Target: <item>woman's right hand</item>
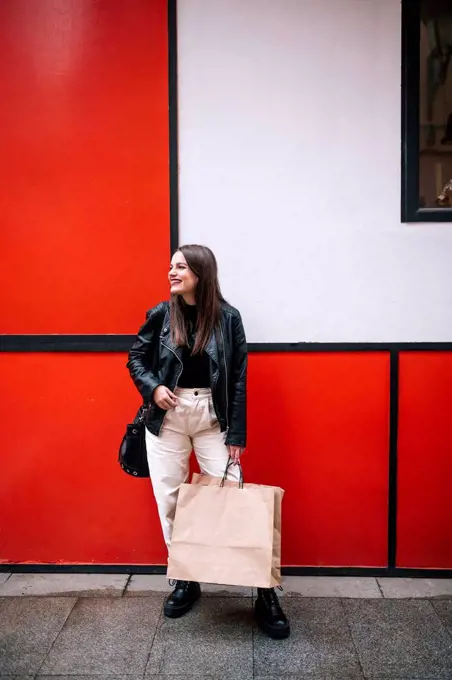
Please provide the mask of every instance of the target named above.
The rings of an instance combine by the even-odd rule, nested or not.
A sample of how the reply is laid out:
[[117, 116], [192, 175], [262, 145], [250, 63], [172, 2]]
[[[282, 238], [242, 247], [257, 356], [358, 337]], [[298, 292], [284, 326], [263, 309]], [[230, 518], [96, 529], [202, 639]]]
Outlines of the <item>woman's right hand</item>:
[[159, 385], [154, 391], [152, 397], [154, 402], [161, 408], [165, 410], [168, 410], [175, 407], [177, 404], [177, 398], [173, 392], [163, 385]]

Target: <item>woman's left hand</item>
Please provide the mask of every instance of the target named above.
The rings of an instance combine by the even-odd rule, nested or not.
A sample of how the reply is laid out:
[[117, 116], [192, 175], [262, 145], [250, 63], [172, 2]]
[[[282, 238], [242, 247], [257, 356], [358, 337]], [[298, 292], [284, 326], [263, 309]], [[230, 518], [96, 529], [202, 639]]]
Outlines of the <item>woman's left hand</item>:
[[242, 447], [232, 445], [228, 445], [229, 455], [234, 464], [238, 464], [240, 462], [240, 458], [244, 451], [244, 448]]

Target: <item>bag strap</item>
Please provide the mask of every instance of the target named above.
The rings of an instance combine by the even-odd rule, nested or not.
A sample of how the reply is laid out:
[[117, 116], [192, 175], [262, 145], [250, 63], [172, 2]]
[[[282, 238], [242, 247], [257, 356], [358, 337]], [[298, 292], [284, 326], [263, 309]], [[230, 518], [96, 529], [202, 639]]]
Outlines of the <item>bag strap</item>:
[[[229, 455], [228, 460], [222, 480], [220, 484], [220, 487], [224, 487], [224, 484], [227, 478], [228, 471], [230, 467], [235, 464], [234, 463]], [[240, 460], [238, 464], [240, 473], [239, 478], [239, 489], [243, 489], [244, 482], [243, 477], [243, 470], [240, 462]]]

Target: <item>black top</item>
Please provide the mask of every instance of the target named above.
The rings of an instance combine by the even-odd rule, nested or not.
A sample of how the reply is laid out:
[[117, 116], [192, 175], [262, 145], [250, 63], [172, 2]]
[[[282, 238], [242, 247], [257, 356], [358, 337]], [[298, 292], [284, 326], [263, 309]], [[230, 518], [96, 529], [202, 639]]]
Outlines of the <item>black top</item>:
[[210, 361], [207, 353], [203, 352], [193, 355], [191, 353], [194, 345], [197, 319], [197, 309], [196, 305], [188, 305], [184, 304], [184, 312], [188, 324], [189, 334], [188, 332], [189, 345], [182, 348], [183, 371], [178, 382], [178, 386], [182, 388], [206, 388], [210, 387]]

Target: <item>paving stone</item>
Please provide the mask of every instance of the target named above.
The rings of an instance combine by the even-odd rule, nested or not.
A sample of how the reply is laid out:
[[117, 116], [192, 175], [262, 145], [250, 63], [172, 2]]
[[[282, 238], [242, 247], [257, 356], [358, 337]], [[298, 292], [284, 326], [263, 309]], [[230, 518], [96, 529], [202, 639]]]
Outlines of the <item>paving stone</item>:
[[443, 623], [452, 635], [452, 601], [440, 601], [436, 600], [431, 602], [435, 610], [441, 619]]
[[[129, 583], [125, 592], [125, 596], [143, 596], [163, 593], [168, 594], [172, 589], [165, 575], [143, 575], [133, 575]], [[233, 586], [224, 586], [213, 584], [201, 584], [203, 597], [252, 597], [252, 588]]]
[[447, 598], [452, 599], [452, 579], [437, 579], [415, 578], [378, 578], [378, 582], [385, 598]]
[[208, 584], [202, 584], [202, 592], [204, 597], [221, 597], [219, 598], [228, 597], [252, 597], [253, 589], [248, 587], [226, 585]]
[[1, 665], [0, 668], [0, 676], [1, 680], [29, 680], [33, 678], [37, 676], [31, 675], [5, 675], [1, 674]]
[[[225, 678], [227, 679], [232, 676], [226, 676], [222, 674], [204, 675], [200, 675], [198, 674], [194, 675], [188, 674], [190, 675], [185, 674], [163, 674], [149, 675], [145, 676], [145, 680], [222, 680]], [[250, 680], [254, 680], [252, 675], [248, 676]], [[286, 677], [282, 680], [291, 680]], [[241, 678], [243, 676], [235, 676]]]
[[207, 597], [200, 600], [189, 615], [179, 619], [161, 619], [155, 638], [146, 672], [146, 677], [153, 675], [191, 677], [198, 679], [211, 677], [220, 679], [251, 680], [253, 676], [252, 651], [252, 625], [253, 621], [251, 600], [247, 598], [211, 598]]
[[52, 648], [39, 672], [43, 675], [108, 675], [139, 674], [144, 672], [162, 607], [163, 598], [136, 598], [89, 598], [79, 599], [66, 624]]
[[442, 678], [450, 680], [452, 676], [452, 639], [442, 625], [430, 602], [423, 600], [383, 600], [344, 600], [342, 604], [345, 610], [364, 674], [367, 677], [377, 676], [383, 679], [404, 678]]
[[[36, 680], [143, 680], [143, 676], [140, 672], [139, 674], [107, 674], [85, 675], [43, 675], [39, 674], [36, 676]], [[5, 679], [0, 675], [1, 680]], [[26, 680], [30, 680], [29, 676]]]
[[365, 680], [363, 675], [359, 675], [355, 673], [350, 675], [343, 675], [339, 672], [332, 675], [313, 675], [301, 673], [278, 675], [255, 675], [253, 680], [307, 680], [305, 679], [314, 680]]
[[23, 597], [15, 598], [0, 598], [0, 675], [33, 675], [37, 672], [74, 606], [76, 600], [72, 598], [29, 598]]
[[166, 575], [135, 574], [131, 577], [124, 594], [126, 596], [147, 596], [157, 594], [160, 596], [163, 594], [168, 594], [171, 589]]
[[[2, 586], [8, 579], [11, 575], [11, 573], [7, 572], [0, 572], [0, 586]], [[1, 590], [0, 592], [1, 594]]]
[[[36, 677], [33, 675], [4, 675], [0, 673], [0, 676], [1, 680], [31, 680], [29, 679]], [[1, 672], [1, 668], [0, 666], [0, 670]]]
[[362, 680], [362, 675], [359, 662], [344, 612], [340, 600], [320, 598], [285, 598], [283, 605], [291, 625], [291, 635], [287, 640], [275, 641], [270, 639], [258, 630], [254, 636], [254, 671], [256, 677], [263, 676], [283, 677], [292, 675], [302, 677], [333, 677], [342, 675], [354, 680]]
[[286, 597], [304, 597], [359, 598], [381, 598], [382, 596], [376, 579], [371, 577], [326, 577], [292, 576], [284, 576], [282, 580], [283, 591], [279, 595]]
[[96, 596], [121, 597], [129, 577], [125, 574], [70, 574], [62, 573], [34, 574], [12, 574], [12, 575], [0, 588], [0, 596], [56, 596], [83, 597]]

